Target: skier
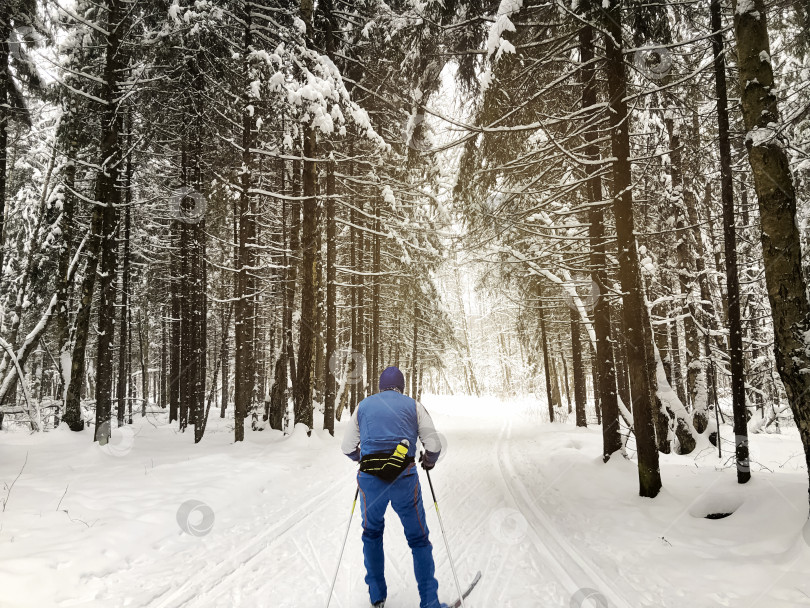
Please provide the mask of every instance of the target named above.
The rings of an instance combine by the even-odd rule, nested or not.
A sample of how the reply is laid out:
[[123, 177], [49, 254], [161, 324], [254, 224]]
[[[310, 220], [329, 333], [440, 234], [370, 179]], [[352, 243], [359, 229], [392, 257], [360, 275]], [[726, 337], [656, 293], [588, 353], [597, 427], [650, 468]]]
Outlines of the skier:
[[383, 608], [387, 595], [384, 568], [383, 536], [385, 512], [390, 501], [401, 522], [413, 557], [414, 569], [420, 595], [420, 608], [447, 608], [438, 598], [438, 583], [434, 576], [435, 568], [415, 461], [417, 437], [426, 449], [420, 461], [424, 470], [431, 470], [437, 462], [441, 449], [441, 444], [430, 416], [422, 404], [404, 394], [405, 383], [402, 372], [397, 367], [387, 367], [380, 376], [379, 392], [363, 400], [356, 409], [342, 443], [343, 453], [361, 465], [357, 476], [363, 516], [363, 550], [371, 603], [374, 608]]

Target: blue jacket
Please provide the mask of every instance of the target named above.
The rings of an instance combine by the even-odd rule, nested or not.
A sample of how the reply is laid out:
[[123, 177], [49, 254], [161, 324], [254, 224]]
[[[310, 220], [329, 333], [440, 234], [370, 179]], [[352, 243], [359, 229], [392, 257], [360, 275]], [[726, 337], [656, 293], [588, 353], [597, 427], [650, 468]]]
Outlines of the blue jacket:
[[430, 415], [421, 403], [395, 390], [386, 390], [368, 397], [359, 404], [354, 413], [342, 445], [343, 452], [351, 459], [357, 460], [370, 453], [392, 452], [403, 438], [410, 442], [408, 456], [415, 457], [417, 449], [417, 439], [421, 440], [429, 458], [435, 461], [441, 450], [441, 442]]

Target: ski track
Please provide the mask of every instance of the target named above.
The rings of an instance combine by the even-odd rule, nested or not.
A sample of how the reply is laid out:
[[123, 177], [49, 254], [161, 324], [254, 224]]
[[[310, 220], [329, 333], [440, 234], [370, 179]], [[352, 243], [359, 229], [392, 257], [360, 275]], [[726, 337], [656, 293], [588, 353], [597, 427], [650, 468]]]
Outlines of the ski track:
[[[631, 607], [607, 577], [561, 533], [537, 496], [549, 487], [536, 477], [524, 442], [536, 422], [518, 418], [504, 420], [496, 414], [483, 417], [437, 417], [453, 443], [432, 475], [460, 585], [465, 589], [478, 569], [482, 571], [482, 580], [465, 603], [466, 608], [568, 608], [577, 604], [571, 599], [579, 589], [594, 589], [606, 596], [609, 608]], [[199, 570], [176, 588], [157, 590], [146, 605], [152, 608], [264, 607], [273, 608], [324, 608], [348, 520], [351, 477], [340, 473], [337, 481], [299, 503], [279, 521], [279, 509], [253, 519], [241, 520], [226, 541], [238, 544], [221, 557], [216, 544], [181, 550], [171, 558], [206, 560]], [[419, 603], [411, 558], [398, 517], [389, 509], [386, 515], [386, 575], [389, 591], [387, 608], [412, 608]], [[360, 503], [359, 499], [330, 607], [355, 608], [368, 604], [362, 555]], [[442, 601], [453, 602], [457, 594], [426, 476], [419, 471]], [[503, 513], [526, 525], [516, 533], [507, 529]], [[513, 451], [525, 461], [527, 471], [518, 471], [513, 463]], [[333, 475], [341, 463], [336, 453], [335, 469], [323, 470], [324, 476]], [[127, 574], [136, 576], [143, 569], [136, 563]], [[528, 486], [520, 477], [533, 476]], [[516, 421], [518, 432], [512, 433]]]
[[[346, 486], [346, 481], [341, 479], [300, 505], [296, 511], [289, 515], [279, 524], [269, 528], [255, 536], [252, 540], [234, 550], [222, 560], [214, 565], [204, 569], [175, 589], [171, 589], [161, 596], [155, 597], [152, 604], [157, 608], [167, 608], [171, 606], [208, 605], [204, 601], [209, 593], [228, 580], [239, 571], [246, 568], [252, 561], [273, 546], [293, 529], [313, 515], [312, 507], [321, 502], [314, 512], [321, 510], [330, 504], [328, 499], [340, 494], [339, 489]], [[190, 594], [197, 597], [183, 597]]]
[[513, 466], [510, 453], [509, 440], [512, 435], [512, 421], [508, 420], [503, 427], [498, 441], [499, 461], [502, 477], [512, 496], [533, 531], [532, 536], [536, 543], [541, 543], [551, 557], [550, 562], [559, 573], [561, 581], [566, 581], [572, 596], [580, 589], [593, 589], [605, 596], [611, 608], [632, 608], [632, 604], [623, 597], [608, 578], [599, 573], [596, 567], [559, 532], [548, 514], [543, 509], [540, 502], [533, 498], [529, 489], [520, 479]]

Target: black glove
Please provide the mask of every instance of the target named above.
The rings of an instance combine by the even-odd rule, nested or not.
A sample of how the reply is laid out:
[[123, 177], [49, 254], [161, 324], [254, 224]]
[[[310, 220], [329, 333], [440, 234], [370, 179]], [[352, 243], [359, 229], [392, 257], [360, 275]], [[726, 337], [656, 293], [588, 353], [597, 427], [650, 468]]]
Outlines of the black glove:
[[437, 458], [432, 458], [423, 451], [420, 455], [419, 461], [421, 465], [424, 470], [429, 471], [433, 469], [436, 463]]

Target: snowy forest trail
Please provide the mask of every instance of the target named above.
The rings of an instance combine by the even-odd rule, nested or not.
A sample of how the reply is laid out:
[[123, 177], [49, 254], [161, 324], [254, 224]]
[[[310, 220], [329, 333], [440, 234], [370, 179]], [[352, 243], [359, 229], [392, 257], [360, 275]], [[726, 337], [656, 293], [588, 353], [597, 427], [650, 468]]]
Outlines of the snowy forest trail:
[[[580, 587], [596, 587], [594, 580], [567, 574], [562, 558], [544, 547], [543, 534], [549, 527], [515, 497], [526, 490], [510, 465], [508, 470], [502, 464], [510, 458], [507, 437], [512, 434], [509, 417], [501, 423], [495, 412], [482, 416], [447, 416], [436, 414], [437, 424], [448, 434], [447, 456], [432, 474], [462, 585], [479, 569], [486, 573], [467, 606], [501, 606], [565, 605]], [[287, 517], [273, 525], [274, 513], [253, 522], [254, 537], [156, 600], [153, 605], [166, 608], [183, 606], [196, 607], [233, 605], [287, 607], [323, 606], [346, 524], [353, 479], [353, 468], [345, 475], [346, 463], [335, 453], [334, 474], [338, 479], [323, 489], [312, 488], [312, 495]], [[389, 585], [389, 607], [419, 605], [409, 551], [396, 515], [389, 508], [386, 532], [386, 573]], [[332, 606], [352, 607], [365, 605], [367, 595], [363, 577], [360, 510], [354, 516]], [[455, 593], [451, 570], [424, 474], [420, 474], [443, 599], [450, 600]], [[302, 589], [311, 589], [311, 598], [302, 597]]]
[[[737, 486], [732, 467], [723, 467], [710, 450], [695, 457], [667, 456], [661, 461], [668, 488], [654, 501], [637, 497], [635, 461], [618, 458], [605, 465], [600, 458], [601, 428], [546, 423], [544, 405], [536, 400], [506, 401], [484, 398], [429, 396], [424, 399], [447, 446], [432, 476], [460, 583], [465, 587], [480, 569], [484, 576], [466, 603], [467, 608], [664, 608], [738, 606], [745, 608], [810, 606], [810, 548], [795, 537], [803, 523], [804, 478], [796, 435], [757, 436], [755, 455], [764, 468], [744, 489]], [[315, 608], [324, 607], [345, 532], [355, 488], [356, 466], [339, 452], [347, 417], [337, 426], [335, 438], [317, 428], [309, 437], [300, 425], [290, 436], [271, 431], [248, 433], [243, 444], [232, 443], [232, 420], [214, 418], [202, 444], [179, 439], [161, 411], [137, 421], [107, 449], [83, 441], [81, 435], [57, 428], [50, 436], [14, 434], [0, 448], [0, 473], [9, 481], [21, 472], [0, 523], [0, 585], [9, 592], [0, 603], [11, 608], [60, 606]], [[409, 549], [396, 514], [389, 508], [385, 536], [388, 608], [414, 608], [419, 602]], [[332, 601], [332, 608], [362, 608], [368, 605], [362, 554], [360, 509], [355, 510]], [[419, 470], [442, 601], [453, 601], [457, 594], [425, 474]], [[725, 520], [709, 521], [704, 514], [728, 509], [736, 512]], [[180, 517], [189, 501], [198, 501], [203, 510]]]
[[[631, 607], [554, 527], [549, 516], [530, 495], [527, 480], [513, 463], [512, 451], [537, 448], [531, 440], [537, 432], [517, 410], [500, 408], [453, 414], [440, 407], [434, 415], [438, 428], [448, 437], [447, 453], [432, 475], [462, 586], [466, 585], [478, 569], [485, 575], [467, 603], [468, 608], [495, 606], [568, 606], [572, 597], [602, 588], [612, 607]], [[225, 543], [206, 547], [204, 556], [192, 547], [172, 557], [172, 561], [204, 560], [204, 565], [183, 582], [175, 580], [163, 592], [152, 597], [147, 604], [161, 608], [221, 606], [323, 607], [347, 521], [353, 487], [354, 467], [335, 451], [319, 470], [322, 478], [308, 487], [290, 513], [270, 506], [242, 521], [228, 533]], [[386, 516], [386, 573], [389, 586], [388, 606], [406, 608], [419, 605], [410, 554], [397, 516], [389, 509]], [[331, 606], [350, 608], [366, 605], [367, 597], [362, 560], [361, 517], [358, 509], [355, 513]], [[442, 599], [448, 602], [456, 594], [451, 569], [424, 473], [420, 473]], [[145, 574], [136, 569], [129, 573], [137, 578]]]

